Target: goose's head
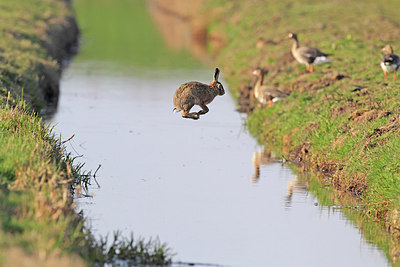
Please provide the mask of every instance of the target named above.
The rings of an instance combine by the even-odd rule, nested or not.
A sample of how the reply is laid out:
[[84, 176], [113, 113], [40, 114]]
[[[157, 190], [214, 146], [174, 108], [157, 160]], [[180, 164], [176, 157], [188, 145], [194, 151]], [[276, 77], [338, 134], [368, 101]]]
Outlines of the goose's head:
[[261, 77], [264, 73], [262, 69], [258, 67], [259, 68], [257, 68], [254, 70], [253, 70], [252, 74], [259, 77], [260, 75]]
[[293, 33], [289, 33], [288, 36], [289, 39], [293, 39], [297, 40], [297, 34]]
[[393, 54], [393, 50], [391, 46], [391, 45], [388, 44], [384, 46], [384, 47], [380, 50], [389, 54]]

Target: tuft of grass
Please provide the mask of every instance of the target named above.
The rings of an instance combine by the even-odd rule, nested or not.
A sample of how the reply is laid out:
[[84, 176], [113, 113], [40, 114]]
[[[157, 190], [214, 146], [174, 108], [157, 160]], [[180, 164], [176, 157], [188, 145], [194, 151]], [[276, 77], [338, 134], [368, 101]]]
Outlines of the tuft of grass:
[[111, 242], [108, 241], [108, 237], [102, 237], [99, 241], [95, 241], [90, 245], [99, 253], [91, 254], [96, 256], [92, 260], [97, 264], [103, 265], [106, 264], [123, 264], [128, 266], [147, 265], [155, 265], [162, 266], [171, 264], [173, 254], [165, 243], [161, 243], [158, 239], [152, 240], [153, 239], [146, 240], [140, 237], [137, 240], [132, 233], [130, 238], [124, 238], [121, 233], [122, 232], [117, 231], [113, 233], [113, 238]]

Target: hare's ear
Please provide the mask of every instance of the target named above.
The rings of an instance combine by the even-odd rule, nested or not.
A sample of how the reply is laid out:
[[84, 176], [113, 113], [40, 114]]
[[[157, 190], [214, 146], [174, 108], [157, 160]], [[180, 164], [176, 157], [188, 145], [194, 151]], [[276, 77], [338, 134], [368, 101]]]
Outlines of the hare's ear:
[[218, 81], [219, 74], [220, 70], [217, 68], [215, 69], [214, 80], [217, 81]]

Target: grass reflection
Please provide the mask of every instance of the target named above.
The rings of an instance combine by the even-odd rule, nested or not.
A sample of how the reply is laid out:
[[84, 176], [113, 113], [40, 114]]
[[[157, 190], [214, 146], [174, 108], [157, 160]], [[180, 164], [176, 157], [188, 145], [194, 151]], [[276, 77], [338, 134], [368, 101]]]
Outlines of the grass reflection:
[[171, 51], [166, 47], [160, 34], [157, 30], [147, 10], [146, 3], [144, 0], [120, 0], [116, 1], [108, 0], [78, 0], [74, 2], [74, 6], [82, 34], [80, 47], [80, 51], [75, 60], [77, 62], [96, 62], [104, 67], [108, 66], [104, 62], [110, 63], [110, 66], [118, 66], [123, 68], [130, 67], [143, 68], [147, 69], [152, 68], [199, 68], [200, 64], [186, 51]]

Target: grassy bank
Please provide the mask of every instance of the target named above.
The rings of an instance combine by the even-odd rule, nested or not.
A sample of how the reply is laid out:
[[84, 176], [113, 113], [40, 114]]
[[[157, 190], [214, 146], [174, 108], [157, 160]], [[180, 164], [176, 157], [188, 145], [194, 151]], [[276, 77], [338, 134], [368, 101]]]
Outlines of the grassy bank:
[[[59, 1], [1, 1], [0, 6], [0, 85], [1, 91], [0, 106], [0, 177], [1, 185], [0, 195], [1, 201], [0, 214], [1, 222], [0, 241], [1, 251], [0, 258], [2, 264], [7, 265], [11, 263], [38, 264], [47, 258], [51, 261], [56, 259], [65, 264], [73, 262], [82, 265], [82, 260], [77, 257], [61, 257], [63, 249], [68, 248], [72, 253], [74, 245], [85, 239], [80, 233], [82, 229], [81, 223], [73, 211], [71, 199], [68, 195], [70, 181], [75, 177], [71, 172], [71, 167], [65, 159], [59, 141], [51, 136], [49, 129], [42, 126], [41, 119], [32, 113], [26, 105], [38, 110], [58, 95], [58, 82], [60, 74], [60, 61], [63, 54], [57, 51], [64, 51], [68, 44], [73, 42], [77, 32], [66, 31], [69, 27], [76, 31], [72, 22], [72, 15], [65, 2]], [[62, 43], [57, 41], [57, 36], [70, 33], [70, 39]]]
[[59, 93], [58, 83], [61, 71], [60, 66], [62, 60], [72, 43], [76, 41], [78, 30], [68, 5], [66, 1], [39, 1], [21, 0], [17, 1], [0, 1], [0, 24], [0, 94], [6, 97], [9, 91], [14, 99], [23, 94], [23, 97], [31, 107], [37, 111], [44, 107], [46, 103], [55, 102]]
[[120, 259], [136, 263], [160, 264], [170, 262], [170, 256], [168, 248], [158, 241], [147, 241], [142, 239], [124, 238], [116, 234], [113, 240], [104, 239], [97, 241], [83, 225], [84, 219], [74, 211], [73, 194], [80, 191], [74, 189], [86, 186], [91, 173], [82, 173], [82, 165], [74, 165], [73, 160], [64, 148], [64, 142], [55, 137], [50, 128], [43, 124], [41, 117], [36, 114], [47, 104], [55, 103], [58, 95], [62, 61], [72, 43], [76, 40], [78, 31], [69, 2], [60, 0], [18, 0], [14, 1], [0, 1], [0, 227], [0, 265], [9, 266], [82, 266], [95, 263], [102, 263]]
[[[226, 45], [217, 55], [217, 63], [223, 70], [235, 96], [243, 103], [247, 101], [253, 78], [250, 73], [257, 65], [268, 71], [264, 83], [290, 93], [289, 97], [270, 108], [257, 106], [251, 110], [248, 120], [248, 127], [261, 143], [265, 143], [276, 152], [297, 163], [303, 164], [304, 169], [316, 170], [322, 185], [351, 196], [365, 207], [362, 211], [367, 218], [383, 222], [394, 243], [398, 243], [400, 235], [400, 219], [399, 215], [400, 201], [400, 143], [399, 138], [400, 118], [399, 113], [400, 95], [398, 90], [400, 81], [393, 82], [391, 75], [385, 84], [379, 64], [382, 54], [380, 50], [387, 43], [392, 44], [395, 51], [400, 51], [400, 20], [394, 13], [400, 6], [398, 2], [390, 0], [378, 2], [372, 1], [261, 1], [230, 1], [221, 0], [206, 2], [212, 14], [209, 30], [209, 36], [218, 36], [225, 40]], [[298, 33], [300, 44], [317, 47], [323, 51], [331, 54], [334, 62], [316, 67], [315, 73], [307, 73], [304, 67], [295, 62], [290, 53], [292, 41], [287, 39], [288, 32]], [[398, 245], [389, 253], [395, 262], [399, 254]], [[211, 54], [215, 48], [211, 39], [209, 47]], [[257, 48], [256, 44], [260, 37], [265, 39]]]

